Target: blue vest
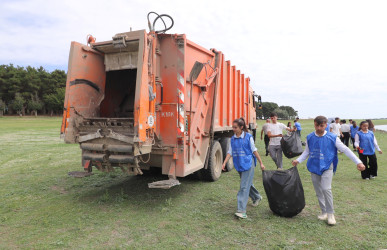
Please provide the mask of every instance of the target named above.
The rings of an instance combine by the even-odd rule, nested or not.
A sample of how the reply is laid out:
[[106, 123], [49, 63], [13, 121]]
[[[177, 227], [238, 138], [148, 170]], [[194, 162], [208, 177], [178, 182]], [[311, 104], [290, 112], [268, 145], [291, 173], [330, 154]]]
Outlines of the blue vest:
[[330, 132], [330, 124], [328, 122], [326, 129], [324, 129], [328, 132]]
[[337, 136], [331, 132], [327, 132], [324, 136], [320, 137], [316, 136], [314, 131], [307, 136], [307, 141], [309, 149], [309, 158], [307, 162], [307, 167], [310, 172], [322, 176], [323, 172], [329, 169], [331, 164], [334, 166], [333, 171], [336, 172], [338, 161], [336, 142]]
[[350, 128], [351, 137], [354, 138], [355, 138], [356, 133], [358, 132], [359, 126], [356, 127], [356, 128], [351, 125]]
[[256, 157], [254, 156], [250, 146], [250, 138], [253, 136], [245, 131], [245, 135], [243, 139], [242, 137], [237, 138], [234, 136], [232, 136], [231, 141], [232, 150], [233, 162], [235, 168], [238, 172], [242, 172], [246, 171], [250, 169], [253, 163], [253, 158], [254, 160], [254, 167], [256, 164]]
[[302, 130], [301, 126], [299, 122], [295, 122], [294, 125], [296, 126], [297, 130], [301, 131]]
[[368, 133], [365, 133], [361, 131], [358, 131], [357, 133], [359, 137], [359, 147], [362, 149], [364, 149], [363, 155], [371, 155], [375, 154], [374, 135], [372, 131], [368, 130]]

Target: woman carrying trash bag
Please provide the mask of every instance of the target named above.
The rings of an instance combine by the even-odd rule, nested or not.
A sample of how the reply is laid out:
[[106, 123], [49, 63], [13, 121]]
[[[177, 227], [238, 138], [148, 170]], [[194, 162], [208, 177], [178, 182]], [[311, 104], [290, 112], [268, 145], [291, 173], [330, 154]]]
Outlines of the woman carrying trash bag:
[[232, 126], [234, 134], [231, 139], [231, 144], [221, 169], [225, 170], [226, 164], [232, 155], [234, 167], [240, 175], [241, 180], [240, 185], [240, 189], [237, 195], [237, 211], [235, 215], [240, 218], [247, 218], [246, 209], [249, 196], [253, 202], [252, 206], [257, 206], [262, 199], [262, 197], [254, 186], [253, 181], [254, 174], [257, 158], [263, 171], [265, 168], [255, 146], [255, 144], [252, 135], [248, 132], [244, 118], [233, 120], [233, 126]]

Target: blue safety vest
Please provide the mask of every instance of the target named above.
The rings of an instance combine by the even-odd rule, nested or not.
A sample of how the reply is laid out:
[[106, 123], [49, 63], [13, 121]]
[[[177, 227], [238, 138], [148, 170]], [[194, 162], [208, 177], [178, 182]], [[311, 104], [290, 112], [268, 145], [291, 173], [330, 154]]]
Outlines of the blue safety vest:
[[328, 122], [326, 129], [324, 129], [328, 132], [330, 132], [330, 124]]
[[251, 168], [254, 158], [254, 167], [256, 164], [256, 157], [254, 156], [250, 146], [250, 139], [252, 135], [246, 132], [244, 137], [245, 138], [232, 136], [231, 141], [232, 150], [233, 162], [235, 169], [239, 172], [243, 172], [248, 170]]
[[307, 136], [307, 141], [309, 149], [309, 158], [307, 162], [307, 167], [310, 172], [322, 176], [323, 172], [329, 169], [332, 163], [334, 167], [332, 171], [336, 172], [338, 161], [336, 142], [337, 136], [331, 132], [327, 132], [325, 135], [320, 137], [316, 136], [314, 131]]
[[302, 130], [301, 126], [299, 122], [295, 122], [294, 125], [296, 126], [297, 130], [301, 131]]
[[371, 155], [375, 154], [374, 135], [372, 131], [368, 130], [368, 133], [365, 133], [361, 131], [358, 131], [357, 133], [359, 137], [359, 147], [362, 149], [364, 149], [363, 154], [364, 155]]
[[355, 127], [354, 128], [352, 124], [350, 127], [350, 129], [351, 137], [354, 138], [355, 138], [355, 136], [359, 129], [359, 126]]

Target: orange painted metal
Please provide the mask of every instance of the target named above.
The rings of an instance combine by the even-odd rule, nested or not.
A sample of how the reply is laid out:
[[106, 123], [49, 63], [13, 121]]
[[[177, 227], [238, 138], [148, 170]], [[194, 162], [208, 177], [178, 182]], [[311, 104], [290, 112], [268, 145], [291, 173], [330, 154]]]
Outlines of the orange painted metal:
[[75, 126], [76, 120], [72, 120], [70, 119], [76, 115], [88, 117], [99, 117], [99, 106], [104, 97], [105, 83], [105, 72], [103, 58], [100, 53], [91, 49], [86, 46], [76, 42], [72, 42], [71, 45], [69, 59], [69, 65], [66, 83], [66, 91], [64, 103], [64, 111], [61, 132], [67, 142], [71, 143], [75, 143]]
[[[211, 140], [232, 134], [232, 121], [237, 118], [243, 117], [251, 130], [256, 130], [254, 98], [252, 88], [248, 77], [228, 61], [222, 52], [214, 50], [208, 50], [187, 39], [185, 35], [147, 33], [143, 31], [121, 33], [126, 34], [128, 41], [139, 40], [134, 110], [134, 146], [139, 149], [139, 155], [143, 154], [144, 146], [151, 147], [149, 165], [161, 167], [163, 174], [178, 176], [185, 176], [203, 168], [205, 164]], [[92, 48], [75, 42], [71, 44], [64, 111], [61, 131], [67, 142], [77, 142], [77, 122], [75, 117], [96, 117], [105, 118], [101, 114], [100, 106], [101, 102], [110, 102], [105, 98], [114, 98], [105, 94], [106, 75], [104, 61], [104, 53], [93, 49], [113, 42], [109, 41], [92, 44]], [[200, 63], [203, 67], [195, 80], [191, 81], [190, 74], [196, 62]], [[155, 100], [150, 100], [149, 89], [153, 89], [156, 96]], [[148, 124], [151, 116], [155, 121], [153, 125]], [[74, 84], [77, 79], [79, 84]], [[89, 82], [94, 84], [83, 84]]]

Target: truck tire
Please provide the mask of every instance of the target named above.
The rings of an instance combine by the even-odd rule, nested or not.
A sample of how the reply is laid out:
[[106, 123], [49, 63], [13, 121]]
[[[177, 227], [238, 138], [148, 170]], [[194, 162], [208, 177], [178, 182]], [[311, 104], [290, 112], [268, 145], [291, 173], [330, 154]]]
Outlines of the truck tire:
[[[231, 138], [225, 137], [223, 138], [221, 138], [220, 143], [222, 149], [223, 157], [223, 163], [225, 159], [226, 158], [230, 143], [231, 143]], [[232, 158], [232, 156], [226, 164], [226, 171], [229, 172], [234, 168]]]
[[220, 143], [217, 141], [213, 141], [213, 143], [210, 149], [210, 153], [209, 156], [207, 169], [205, 169], [205, 168], [201, 170], [201, 176], [203, 180], [210, 181], [215, 181], [219, 179], [222, 172], [222, 163], [223, 158], [222, 149]]

